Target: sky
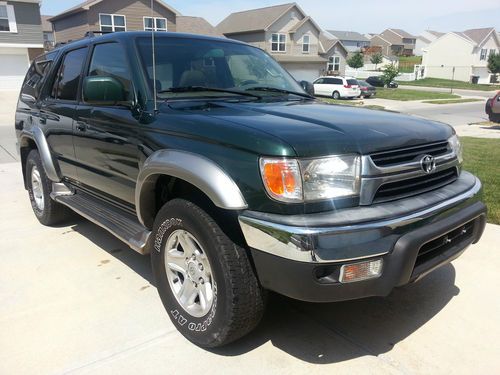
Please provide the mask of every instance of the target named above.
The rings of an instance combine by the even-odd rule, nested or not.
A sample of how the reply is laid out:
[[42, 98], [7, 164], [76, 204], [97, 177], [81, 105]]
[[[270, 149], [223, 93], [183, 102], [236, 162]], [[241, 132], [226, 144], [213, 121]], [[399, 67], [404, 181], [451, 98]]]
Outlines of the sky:
[[[500, 32], [500, 0], [494, 0], [380, 0], [298, 0], [296, 1], [306, 14], [310, 16], [324, 29], [356, 31], [363, 33], [379, 33], [386, 28], [400, 28], [416, 35], [427, 29], [442, 31], [460, 31], [471, 28], [494, 27]], [[293, 1], [254, 0], [250, 2], [246, 0], [166, 0], [168, 4], [184, 15], [197, 16], [203, 17], [215, 26], [232, 12], [280, 4]], [[42, 0], [41, 12], [45, 15], [54, 15], [82, 2], [82, 0]]]

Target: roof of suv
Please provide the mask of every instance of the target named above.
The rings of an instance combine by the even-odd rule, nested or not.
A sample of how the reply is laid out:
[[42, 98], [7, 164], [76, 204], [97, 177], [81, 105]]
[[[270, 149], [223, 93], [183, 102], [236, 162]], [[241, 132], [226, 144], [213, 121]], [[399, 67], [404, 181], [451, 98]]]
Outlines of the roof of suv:
[[[59, 50], [72, 49], [79, 46], [84, 46], [90, 43], [111, 40], [129, 40], [143, 36], [151, 37], [151, 32], [147, 31], [125, 31], [123, 32], [112, 32], [97, 36], [90, 36], [63, 44], [56, 48], [55, 50]], [[210, 40], [222, 42], [245, 44], [247, 43], [223, 37], [210, 36], [195, 34], [172, 32], [155, 32], [155, 39], [172, 38], [199, 39], [197, 40]]]

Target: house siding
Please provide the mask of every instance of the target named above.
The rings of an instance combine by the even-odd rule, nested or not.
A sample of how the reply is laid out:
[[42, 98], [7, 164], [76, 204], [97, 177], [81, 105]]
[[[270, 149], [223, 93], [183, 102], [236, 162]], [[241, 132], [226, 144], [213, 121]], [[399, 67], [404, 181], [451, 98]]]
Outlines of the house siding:
[[43, 36], [41, 22], [41, 18], [38, 4], [17, 2], [9, 1], [7, 5], [13, 5], [16, 19], [17, 29], [17, 33], [1, 32], [0, 35], [0, 44], [4, 43], [13, 44], [38, 44], [43, 45]]
[[[151, 15], [150, 2], [145, 0], [106, 0], [91, 7], [88, 12], [88, 23], [93, 30], [99, 30], [99, 13], [116, 14], [124, 15], [126, 18], [126, 31], [140, 31], [144, 30], [143, 21], [143, 17], [150, 17]], [[175, 22], [175, 14], [169, 11], [165, 8], [156, 3], [154, 7], [154, 17], [162, 17], [167, 19], [167, 31], [176, 31]]]
[[74, 40], [82, 38], [86, 32], [91, 30], [88, 24], [87, 19], [87, 12], [84, 11], [71, 15], [65, 17], [53, 22], [55, 37], [55, 42], [65, 42], [70, 40]]
[[[144, 0], [105, 0], [91, 7], [88, 11], [84, 11], [71, 15], [66, 16], [53, 22], [57, 42], [62, 42], [82, 38], [87, 31], [100, 31], [99, 15], [100, 13], [125, 15], [126, 21], [126, 31], [140, 31], [144, 30], [143, 21], [143, 17], [151, 17], [150, 1]], [[154, 9], [153, 16], [158, 17], [167, 18], [167, 31], [176, 31], [175, 14], [167, 9], [156, 3]]]
[[244, 42], [259, 48], [266, 50], [265, 33], [264, 31], [260, 32], [252, 32], [246, 33], [230, 34], [226, 34], [226, 38], [233, 39]]

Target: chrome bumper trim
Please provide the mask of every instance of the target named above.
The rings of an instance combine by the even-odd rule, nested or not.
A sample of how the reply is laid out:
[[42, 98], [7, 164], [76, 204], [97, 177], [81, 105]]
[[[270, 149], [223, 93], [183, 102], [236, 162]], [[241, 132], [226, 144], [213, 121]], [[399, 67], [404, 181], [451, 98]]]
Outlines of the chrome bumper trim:
[[481, 182], [475, 177], [475, 184], [468, 190], [454, 197], [447, 199], [436, 205], [401, 216], [388, 219], [380, 220], [374, 217], [369, 221], [365, 221], [357, 224], [341, 225], [326, 227], [311, 227], [286, 225], [246, 216], [244, 212], [239, 216], [239, 222], [246, 241], [249, 247], [288, 259], [301, 262], [324, 263], [338, 262], [369, 258], [384, 255], [390, 252], [390, 248], [381, 251], [376, 248], [365, 248], [363, 255], [350, 257], [346, 255], [346, 251], [336, 253], [335, 249], [331, 249], [325, 257], [326, 249], [318, 249], [317, 243], [321, 243], [321, 238], [338, 235], [350, 235], [349, 240], [355, 239], [359, 231], [367, 231], [372, 235], [417, 222], [464, 202], [478, 194], [481, 190]]

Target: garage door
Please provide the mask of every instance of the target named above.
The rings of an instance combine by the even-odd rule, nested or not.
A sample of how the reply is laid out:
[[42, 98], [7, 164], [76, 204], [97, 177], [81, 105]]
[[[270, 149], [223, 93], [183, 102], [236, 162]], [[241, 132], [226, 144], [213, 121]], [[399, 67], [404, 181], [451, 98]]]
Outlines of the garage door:
[[283, 67], [288, 70], [289, 73], [298, 81], [304, 80], [311, 82], [318, 78], [320, 74], [320, 69], [318, 64], [309, 64], [311, 65], [303, 64], [283, 64]]
[[19, 90], [21, 86], [25, 76], [26, 72], [29, 67], [29, 61], [27, 51], [23, 53], [11, 54], [10, 53], [4, 54], [0, 48], [0, 90]]

